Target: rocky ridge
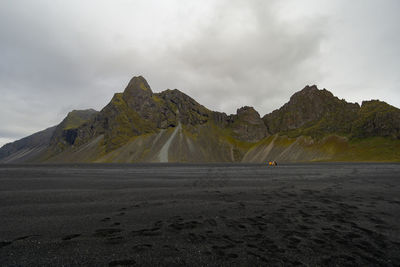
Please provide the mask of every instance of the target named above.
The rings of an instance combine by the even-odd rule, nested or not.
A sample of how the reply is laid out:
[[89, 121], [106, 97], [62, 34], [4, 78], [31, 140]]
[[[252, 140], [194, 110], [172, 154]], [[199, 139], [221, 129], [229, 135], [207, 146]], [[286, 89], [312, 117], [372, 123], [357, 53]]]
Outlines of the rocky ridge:
[[[224, 113], [211, 111], [177, 89], [154, 93], [145, 79], [139, 76], [132, 78], [123, 92], [115, 94], [110, 102], [99, 112], [93, 110], [73, 111], [57, 126], [28, 138], [4, 146], [0, 150], [0, 162], [13, 162], [13, 156], [24, 151], [24, 157], [18, 157], [23, 162], [156, 162], [160, 161], [197, 162], [261, 162], [271, 158], [282, 161], [345, 160], [350, 151], [358, 151], [353, 160], [400, 160], [400, 153], [390, 152], [387, 148], [400, 146], [400, 110], [385, 103], [377, 100], [363, 102], [361, 106], [341, 100], [325, 89], [319, 90], [315, 85], [306, 87], [293, 95], [285, 105], [261, 118], [258, 112], [252, 107], [245, 106], [237, 110], [236, 114], [228, 115]], [[37, 146], [36, 137], [40, 137], [40, 150], [31, 155], [26, 149]], [[375, 156], [372, 152], [374, 147], [368, 148], [370, 143], [379, 145]], [[363, 142], [368, 139], [368, 144]]]

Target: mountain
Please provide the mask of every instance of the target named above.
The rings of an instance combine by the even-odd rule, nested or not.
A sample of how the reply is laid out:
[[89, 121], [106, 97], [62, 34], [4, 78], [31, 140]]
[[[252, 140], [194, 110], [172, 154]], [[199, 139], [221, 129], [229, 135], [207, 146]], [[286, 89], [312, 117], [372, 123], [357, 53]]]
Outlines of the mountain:
[[326, 89], [320, 90], [315, 85], [311, 86], [307, 86], [302, 90], [294, 94], [286, 104], [279, 109], [263, 117], [264, 122], [271, 134], [285, 134], [292, 137], [302, 136], [323, 137], [330, 134], [336, 134], [353, 138], [357, 137], [362, 138], [378, 136], [389, 137], [396, 139], [400, 138], [399, 126], [400, 128], [399, 109], [377, 100], [363, 101], [361, 108], [358, 104], [348, 103], [344, 100], [339, 99]]
[[74, 110], [68, 113], [65, 119], [58, 125], [46, 129], [11, 143], [4, 145], [0, 150], [0, 162], [7, 163], [39, 162], [41, 162], [42, 155], [47, 152], [57, 139], [64, 143], [68, 143], [77, 127], [78, 127], [91, 118], [91, 117], [98, 112], [92, 109], [87, 110]]
[[44, 151], [49, 147], [50, 141], [56, 127], [57, 126], [53, 126], [42, 131], [36, 133], [29, 136], [16, 141], [12, 143], [5, 144], [0, 150], [0, 162], [6, 163], [11, 162], [16, 163], [34, 161], [36, 156], [40, 155], [40, 153]]
[[82, 125], [87, 121], [92, 118], [98, 113], [96, 110], [90, 109], [85, 110], [74, 110], [68, 113], [65, 119], [58, 125], [56, 127], [52, 135], [50, 140], [50, 144], [54, 145], [60, 142], [64, 145], [72, 145], [75, 140], [77, 135], [77, 131], [81, 125]]
[[336, 97], [330, 92], [325, 89], [320, 90], [314, 85], [312, 86], [307, 86], [302, 90], [294, 94], [287, 103], [278, 110], [264, 116], [263, 121], [268, 127], [269, 132], [273, 134], [280, 133], [284, 133], [291, 136], [310, 135], [314, 137], [321, 136], [327, 133], [334, 133], [345, 134], [349, 132], [353, 121], [357, 116], [358, 111], [361, 107], [357, 104], [349, 103]]
[[0, 162], [198, 162], [264, 162], [271, 159], [280, 162], [324, 161], [400, 161], [400, 110], [384, 102], [376, 100], [364, 101], [361, 106], [339, 99], [326, 89], [320, 90], [314, 85], [306, 87], [292, 96], [289, 101], [279, 109], [262, 116], [252, 107], [245, 106], [237, 110], [236, 114], [229, 115], [209, 110], [181, 91], [169, 89], [159, 93], [153, 93], [147, 82], [142, 76], [132, 78], [122, 93], [116, 93], [108, 104], [100, 111], [91, 110], [73, 111], [58, 125], [4, 146], [0, 150]]

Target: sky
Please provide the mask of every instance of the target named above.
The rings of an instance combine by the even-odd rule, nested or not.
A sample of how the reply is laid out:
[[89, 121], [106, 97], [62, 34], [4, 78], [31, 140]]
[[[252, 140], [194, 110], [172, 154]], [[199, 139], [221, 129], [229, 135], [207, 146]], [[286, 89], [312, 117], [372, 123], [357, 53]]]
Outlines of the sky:
[[253, 106], [262, 116], [280, 107], [289, 100], [291, 95], [308, 85], [316, 84], [320, 89], [326, 88], [341, 99], [360, 103], [364, 100], [379, 99], [400, 108], [400, 1], [396, 0], [279, 0], [211, 0], [195, 1], [173, 0], [68, 0], [2, 0], [0, 4], [0, 146], [59, 123], [71, 110], [93, 108], [100, 111], [116, 92], [122, 92], [131, 78], [140, 75], [144, 76], [155, 93], [168, 89], [179, 89], [210, 109], [231, 114], [244, 105]]

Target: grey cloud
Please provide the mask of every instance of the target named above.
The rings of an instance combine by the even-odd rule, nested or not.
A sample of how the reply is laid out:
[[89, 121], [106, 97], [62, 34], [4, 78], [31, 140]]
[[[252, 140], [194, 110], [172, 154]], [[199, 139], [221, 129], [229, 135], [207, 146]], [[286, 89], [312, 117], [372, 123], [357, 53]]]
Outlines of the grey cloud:
[[319, 18], [302, 21], [308, 30], [297, 31], [284, 23], [282, 23], [274, 12], [276, 8], [270, 2], [256, 1], [251, 3], [243, 1], [234, 1], [234, 6], [230, 1], [219, 7], [218, 11], [203, 29], [191, 40], [172, 49], [169, 53], [173, 59], [175, 68], [169, 70], [169, 76], [182, 81], [179, 85], [203, 103], [210, 105], [214, 108], [231, 112], [242, 105], [254, 105], [262, 113], [266, 113], [277, 107], [272, 105], [275, 101], [271, 102], [271, 98], [278, 98], [282, 105], [287, 98], [287, 91], [300, 89], [299, 87], [289, 88], [297, 84], [304, 86], [308, 80], [312, 80], [319, 76], [318, 69], [312, 62], [319, 54], [319, 48], [323, 35]]

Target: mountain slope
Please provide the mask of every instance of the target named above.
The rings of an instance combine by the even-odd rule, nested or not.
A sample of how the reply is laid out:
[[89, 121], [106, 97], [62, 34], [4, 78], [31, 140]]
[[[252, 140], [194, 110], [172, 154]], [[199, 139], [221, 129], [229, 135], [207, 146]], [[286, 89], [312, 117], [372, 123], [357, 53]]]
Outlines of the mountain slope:
[[75, 132], [77, 128], [98, 112], [90, 108], [89, 110], [77, 110], [71, 111], [59, 125], [51, 127], [11, 143], [4, 145], [0, 150], [0, 162], [7, 163], [37, 162], [41, 162], [42, 158], [42, 155], [47, 153], [50, 147], [60, 140], [64, 143], [70, 143], [76, 133]]
[[237, 114], [228, 116], [224, 113], [210, 111], [190, 97], [178, 90], [167, 90], [155, 94], [142, 76], [132, 78], [123, 93], [116, 93], [110, 102], [103, 109], [77, 128], [69, 129], [65, 133], [74, 132], [73, 138], [66, 134], [55, 136], [46, 154], [42, 159], [46, 162], [136, 162], [140, 161], [153, 162], [169, 162], [174, 161], [185, 162], [216, 162], [239, 161], [253, 141], [258, 141], [267, 135], [266, 128], [258, 113], [251, 106], [238, 109]]
[[[211, 111], [177, 89], [154, 93], [145, 79], [140, 76], [132, 78], [122, 93], [116, 93], [108, 104], [99, 112], [93, 110], [73, 111], [57, 126], [28, 140], [41, 138], [40, 146], [21, 140], [7, 145], [0, 149], [0, 161], [15, 162], [264, 162], [268, 160], [276, 160], [281, 162], [324, 161], [400, 161], [400, 110], [380, 101], [364, 101], [361, 106], [341, 100], [325, 89], [320, 90], [315, 86], [308, 86], [293, 95], [285, 105], [261, 118], [259, 114], [254, 108], [245, 106], [237, 110], [236, 114], [228, 115], [224, 113]], [[33, 153], [28, 151], [34, 147], [41, 147]], [[23, 155], [28, 152], [28, 157], [17, 155]]]
[[41, 153], [47, 149], [50, 143], [50, 140], [57, 126], [53, 126], [42, 131], [36, 133], [29, 136], [16, 141], [12, 143], [5, 144], [4, 146], [0, 148], [0, 162], [5, 163], [20, 163], [24, 162], [35, 161], [36, 157]]

